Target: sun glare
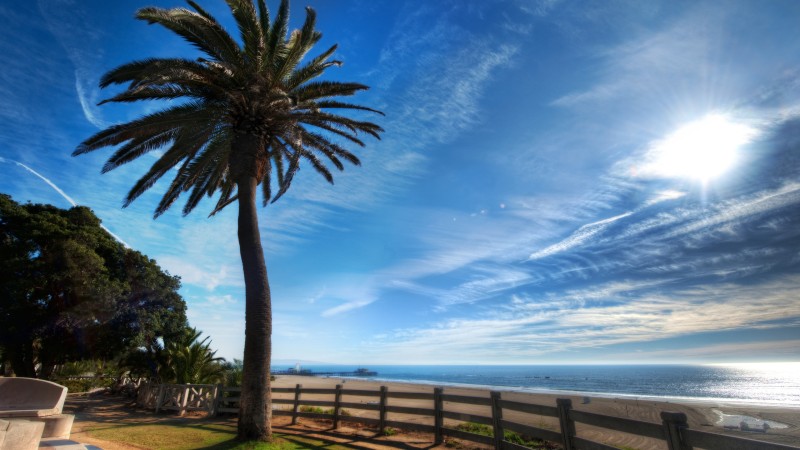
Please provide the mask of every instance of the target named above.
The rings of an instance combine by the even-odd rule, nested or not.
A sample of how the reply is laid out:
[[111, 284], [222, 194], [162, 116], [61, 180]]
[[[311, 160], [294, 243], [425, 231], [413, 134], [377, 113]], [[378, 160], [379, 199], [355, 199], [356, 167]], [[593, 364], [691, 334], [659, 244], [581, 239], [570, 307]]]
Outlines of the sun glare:
[[654, 143], [648, 153], [647, 162], [640, 172], [643, 176], [652, 176], [660, 178], [691, 178], [705, 183], [719, 176], [734, 166], [737, 161], [740, 147], [751, 141], [755, 135], [755, 130], [747, 125], [734, 122], [722, 115], [712, 114], [701, 119], [684, 125], [663, 139]]

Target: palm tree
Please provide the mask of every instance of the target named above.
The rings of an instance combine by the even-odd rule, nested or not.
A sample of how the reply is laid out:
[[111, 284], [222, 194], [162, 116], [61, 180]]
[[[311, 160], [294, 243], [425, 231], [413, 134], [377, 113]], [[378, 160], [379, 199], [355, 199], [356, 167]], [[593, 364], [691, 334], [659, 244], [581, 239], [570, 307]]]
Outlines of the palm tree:
[[158, 373], [162, 374], [162, 380], [168, 380], [173, 383], [182, 384], [204, 384], [221, 382], [225, 377], [224, 358], [214, 356], [217, 352], [210, 349], [209, 335], [200, 340], [202, 332], [195, 329], [187, 327], [179, 338], [166, 344], [164, 350], [163, 369]]
[[[269, 385], [272, 325], [270, 292], [257, 219], [256, 194], [260, 183], [264, 206], [284, 195], [303, 161], [332, 183], [333, 177], [323, 158], [342, 171], [343, 160], [359, 166], [359, 159], [339, 143], [365, 145], [359, 137], [362, 132], [379, 139], [382, 128], [371, 122], [349, 118], [335, 113], [339, 110], [382, 112], [338, 99], [368, 89], [364, 84], [316, 80], [325, 70], [341, 63], [332, 59], [336, 45], [307, 60], [305, 56], [322, 36], [315, 28], [315, 12], [307, 7], [303, 27], [288, 33], [289, 3], [282, 0], [277, 15], [272, 23], [264, 0], [257, 0], [257, 12], [252, 0], [226, 0], [240, 32], [240, 43], [227, 33], [217, 20], [193, 1], [187, 1], [191, 8], [140, 8], [135, 17], [171, 30], [205, 54], [195, 60], [179, 58], [155, 58], [132, 62], [111, 70], [102, 77], [100, 87], [127, 83], [127, 89], [101, 103], [161, 99], [182, 99], [186, 101], [132, 121], [104, 129], [81, 143], [72, 155], [79, 155], [109, 146], [119, 146], [101, 170], [107, 172], [158, 148], [167, 148], [143, 177], [136, 182], [123, 202], [126, 207], [167, 173], [176, 174], [155, 210], [155, 218], [164, 213], [183, 192], [190, 192], [182, 213], [191, 213], [203, 196], [218, 196], [212, 215], [232, 203], [238, 202], [238, 236], [246, 289], [244, 369], [237, 435], [243, 439], [271, 440], [271, 401]], [[273, 196], [272, 183], [278, 188]]]

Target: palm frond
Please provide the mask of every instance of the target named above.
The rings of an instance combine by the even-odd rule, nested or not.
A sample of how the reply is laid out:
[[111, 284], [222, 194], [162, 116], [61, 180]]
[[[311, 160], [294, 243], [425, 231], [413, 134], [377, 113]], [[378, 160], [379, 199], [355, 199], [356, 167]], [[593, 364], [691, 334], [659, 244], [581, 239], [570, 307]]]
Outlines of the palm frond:
[[155, 135], [189, 126], [200, 121], [207, 121], [211, 112], [205, 103], [194, 101], [172, 107], [124, 124], [115, 125], [99, 132], [82, 142], [73, 153], [73, 156], [83, 154], [103, 147], [116, 145], [138, 137]]
[[334, 184], [334, 180], [332, 174], [328, 169], [319, 159], [314, 153], [303, 148], [301, 153], [311, 164], [314, 169], [321, 175], [331, 184]]
[[264, 0], [258, 0], [259, 26], [260, 24], [261, 30], [262, 38], [266, 38], [270, 33], [270, 15], [269, 10]]
[[350, 103], [337, 101], [333, 100], [325, 100], [321, 101], [312, 103], [316, 108], [325, 109], [347, 109], [365, 111], [376, 113], [382, 116], [386, 116], [383, 112], [375, 109], [359, 105]]
[[283, 154], [291, 155], [289, 158], [289, 166], [283, 176], [279, 188], [279, 190], [271, 201], [272, 204], [277, 201], [281, 197], [282, 197], [289, 188], [294, 177], [300, 167], [299, 165], [302, 154], [300, 151], [296, 150], [290, 153], [285, 144], [276, 139], [273, 142], [274, 145], [280, 148]]
[[277, 16], [274, 22], [270, 28], [270, 32], [266, 44], [266, 54], [261, 67], [262, 70], [267, 70], [273, 65], [275, 60], [283, 51], [283, 45], [287, 39], [289, 15], [289, 4], [288, 0], [281, 0]]
[[255, 8], [251, 0], [226, 0], [238, 27], [244, 47], [244, 53], [250, 61], [255, 61], [257, 66], [265, 46], [260, 23], [257, 16]]
[[152, 150], [160, 148], [173, 140], [178, 130], [173, 129], [164, 132], [152, 135], [144, 135], [133, 139], [116, 151], [108, 160], [103, 167], [101, 173], [105, 173], [133, 160]]
[[299, 86], [319, 76], [328, 68], [334, 66], [341, 66], [341, 61], [327, 61], [335, 52], [338, 47], [336, 44], [329, 48], [329, 49], [308, 62], [298, 69], [294, 70], [286, 80], [285, 84], [290, 90], [294, 90]]
[[239, 47], [236, 43], [220, 24], [214, 20], [210, 20], [202, 15], [184, 8], [165, 9], [154, 7], [145, 7], [136, 12], [136, 17], [151, 24], [159, 24], [181, 36], [188, 42], [203, 52], [216, 60], [237, 66], [241, 66], [241, 56], [239, 52]]

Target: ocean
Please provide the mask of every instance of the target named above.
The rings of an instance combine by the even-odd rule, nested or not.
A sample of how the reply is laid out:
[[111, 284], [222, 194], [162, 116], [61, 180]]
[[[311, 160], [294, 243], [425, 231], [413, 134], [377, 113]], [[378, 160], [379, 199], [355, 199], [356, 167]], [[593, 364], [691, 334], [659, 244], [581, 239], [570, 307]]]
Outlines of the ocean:
[[[800, 407], [800, 363], [713, 365], [492, 365], [390, 365], [368, 366], [369, 370], [377, 372], [377, 376], [363, 378], [380, 381], [408, 382], [441, 386], [458, 386], [531, 392], [547, 392], [642, 398], [727, 401]], [[315, 372], [339, 372], [354, 371], [359, 367], [340, 365], [308, 365], [301, 368]], [[294, 366], [275, 366], [272, 370], [286, 370]]]

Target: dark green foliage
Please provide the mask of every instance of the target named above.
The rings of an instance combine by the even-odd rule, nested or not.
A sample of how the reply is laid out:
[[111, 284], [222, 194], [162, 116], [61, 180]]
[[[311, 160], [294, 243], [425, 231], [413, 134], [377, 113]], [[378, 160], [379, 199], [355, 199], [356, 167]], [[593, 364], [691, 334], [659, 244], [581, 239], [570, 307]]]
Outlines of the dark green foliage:
[[[324, 408], [317, 406], [312, 406], [304, 405], [299, 407], [299, 411], [309, 413], [333, 415], [334, 413], [334, 408]], [[347, 410], [342, 408], [339, 412], [340, 416], [349, 416], [352, 414]]]
[[223, 384], [227, 387], [240, 387], [242, 383], [243, 365], [243, 361], [238, 359], [234, 359], [233, 362], [224, 362], [223, 366], [225, 370], [225, 380]]
[[[558, 448], [557, 446], [541, 440], [528, 438], [512, 431], [504, 430], [504, 439], [505, 441], [520, 445], [533, 449], [537, 449], [546, 450]], [[459, 430], [475, 434], [492, 437], [494, 436], [494, 431], [492, 427], [488, 425], [471, 422], [459, 423], [455, 428]]]
[[215, 357], [215, 352], [210, 349], [209, 337], [200, 340], [201, 332], [193, 328], [186, 328], [180, 336], [166, 343], [163, 353], [164, 357], [159, 372], [160, 377], [163, 382], [182, 384], [214, 384], [223, 382], [225, 378], [224, 358]]
[[178, 333], [185, 325], [185, 303], [178, 293], [179, 280], [161, 271], [154, 261], [137, 252], [125, 248], [100, 226], [100, 220], [86, 207], [76, 207], [66, 210], [49, 205], [33, 204], [19, 205], [8, 195], [0, 194], [0, 297], [0, 345], [3, 349], [3, 357], [17, 375], [49, 377], [57, 366], [67, 362], [88, 359], [113, 359], [134, 348], [147, 348], [160, 338]]

